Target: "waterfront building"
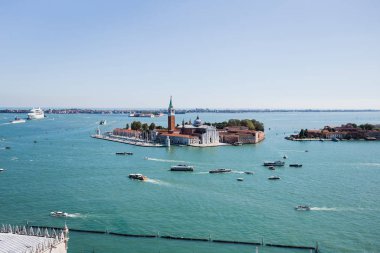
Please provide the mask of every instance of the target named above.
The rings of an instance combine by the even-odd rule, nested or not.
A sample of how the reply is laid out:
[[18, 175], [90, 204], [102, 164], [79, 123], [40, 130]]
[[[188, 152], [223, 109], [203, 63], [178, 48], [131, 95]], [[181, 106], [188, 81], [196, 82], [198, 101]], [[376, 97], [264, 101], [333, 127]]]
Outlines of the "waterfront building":
[[63, 229], [59, 230], [54, 229], [50, 228], [22, 226], [1, 225], [0, 230], [0, 252], [29, 253], [67, 253], [68, 243], [69, 238], [68, 235], [69, 230], [66, 225]]
[[264, 132], [261, 131], [249, 130], [248, 127], [240, 126], [236, 126], [238, 127], [227, 127], [220, 131], [219, 134], [220, 138], [220, 142], [232, 144], [238, 143], [245, 144], [255, 144], [260, 142], [264, 140], [265, 136]]

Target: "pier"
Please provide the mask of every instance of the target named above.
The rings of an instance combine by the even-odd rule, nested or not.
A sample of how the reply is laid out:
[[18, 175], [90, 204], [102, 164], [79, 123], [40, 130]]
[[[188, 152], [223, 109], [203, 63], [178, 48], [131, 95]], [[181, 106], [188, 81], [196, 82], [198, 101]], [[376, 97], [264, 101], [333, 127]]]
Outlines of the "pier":
[[[304, 250], [305, 252], [316, 253], [321, 253], [317, 242], [315, 246], [293, 245], [278, 244], [270, 243], [266, 243], [262, 238], [261, 242], [247, 241], [226, 240], [218, 239], [212, 239], [210, 235], [208, 238], [198, 238], [175, 236], [170, 235], [150, 234], [136, 234], [117, 232], [113, 232], [106, 230], [88, 230], [82, 229], [71, 228], [69, 229], [71, 232], [86, 233], [95, 234], [99, 234], [135, 238], [146, 238], [151, 239], [155, 238], [167, 240], [177, 240], [199, 242], [210, 243], [231, 244], [251, 246], [256, 246], [256, 252], [258, 252], [259, 247], [285, 248], [287, 249]], [[28, 225], [28, 228], [38, 229], [42, 227], [45, 229], [56, 230], [62, 229], [57, 227]]]
[[128, 138], [124, 137], [124, 138], [110, 135], [94, 134], [96, 135], [91, 135], [92, 138], [110, 141], [116, 142], [133, 145], [137, 146], [148, 147], [164, 147], [164, 145], [157, 143], [148, 142], [141, 139], [136, 139]]

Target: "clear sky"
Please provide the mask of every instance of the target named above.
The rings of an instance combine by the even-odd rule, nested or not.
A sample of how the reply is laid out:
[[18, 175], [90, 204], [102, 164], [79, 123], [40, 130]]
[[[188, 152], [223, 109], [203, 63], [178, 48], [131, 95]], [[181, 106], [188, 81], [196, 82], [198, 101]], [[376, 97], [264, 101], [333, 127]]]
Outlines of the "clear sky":
[[52, 1], [0, 0], [0, 107], [84, 107], [107, 108], [137, 108], [166, 107], [171, 94], [176, 108], [206, 107], [211, 108], [295, 108], [380, 109], [380, 1], [354, 0], [322, 0], [318, 1], [298, 0], [258, 1], [188, 0], [142, 0], [130, 1], [70, 0]]

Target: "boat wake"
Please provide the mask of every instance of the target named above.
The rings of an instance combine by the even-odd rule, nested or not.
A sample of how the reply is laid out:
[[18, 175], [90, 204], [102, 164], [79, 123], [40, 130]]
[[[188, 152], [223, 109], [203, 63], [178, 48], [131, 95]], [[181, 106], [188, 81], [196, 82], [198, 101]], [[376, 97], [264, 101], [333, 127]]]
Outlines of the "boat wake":
[[363, 166], [376, 167], [380, 167], [380, 163], [362, 163], [359, 165]]
[[340, 211], [336, 208], [322, 207], [310, 207], [310, 210], [313, 211]]
[[280, 152], [296, 152], [303, 153], [306, 151], [304, 150], [280, 150]]
[[11, 157], [10, 160], [13, 161], [18, 160], [18, 157]]
[[154, 184], [161, 185], [169, 186], [170, 184], [166, 182], [160, 180], [154, 179], [146, 179], [145, 182]]
[[73, 214], [69, 213], [68, 213], [67, 217], [74, 218], [82, 218], [85, 216], [79, 213], [71, 213]]
[[12, 123], [8, 122], [6, 123], [1, 123], [0, 126], [4, 125], [8, 125]]
[[164, 159], [154, 158], [145, 157], [145, 160], [154, 161], [160, 162], [173, 163], [191, 163], [187, 161], [173, 160], [168, 160]]

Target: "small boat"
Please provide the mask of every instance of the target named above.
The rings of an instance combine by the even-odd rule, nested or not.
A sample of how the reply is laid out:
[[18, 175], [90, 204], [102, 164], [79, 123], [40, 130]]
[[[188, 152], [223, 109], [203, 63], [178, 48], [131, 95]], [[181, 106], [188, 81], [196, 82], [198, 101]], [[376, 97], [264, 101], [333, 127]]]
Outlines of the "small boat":
[[179, 165], [171, 166], [170, 171], [191, 171], [195, 170], [193, 168], [193, 166], [182, 164], [177, 164]]
[[68, 215], [68, 213], [60, 211], [52, 211], [54, 212], [50, 212], [50, 215], [54, 217], [67, 217]]
[[287, 159], [288, 158], [285, 154], [283, 157], [283, 159]]
[[281, 161], [277, 161], [273, 162], [264, 162], [264, 164], [262, 165], [267, 166], [280, 166], [280, 167], [285, 165], [285, 162]]
[[302, 164], [289, 164], [289, 167], [302, 167]]
[[131, 152], [117, 152], [114, 154], [119, 155], [133, 155], [133, 153]]
[[275, 167], [273, 166], [269, 166], [268, 169], [273, 170], [275, 170]]
[[243, 173], [250, 175], [254, 174], [255, 173], [250, 171], [246, 171]]
[[243, 142], [236, 142], [232, 144], [235, 146], [242, 146], [243, 144]]
[[131, 179], [135, 179], [138, 180], [143, 181], [147, 180], [147, 177], [141, 174], [129, 174], [129, 176], [127, 176]]
[[378, 140], [374, 137], [365, 137], [365, 140], [370, 141], [375, 141]]
[[101, 120], [99, 123], [99, 125], [106, 125], [107, 124], [106, 120]]
[[5, 170], [2, 168], [0, 168], [0, 172], [3, 172]]
[[311, 209], [309, 206], [305, 205], [299, 205], [295, 207], [295, 210], [300, 211], [310, 211]]
[[231, 169], [216, 169], [215, 170], [211, 170], [208, 172], [213, 174], [214, 173], [226, 173], [231, 172]]
[[237, 181], [243, 181], [245, 179], [241, 178], [237, 178]]
[[268, 180], [278, 180], [281, 178], [278, 176], [272, 176], [268, 177]]
[[333, 140], [331, 141], [335, 142], [339, 142], [339, 139], [335, 137], [331, 139]]
[[5, 149], [9, 149], [8, 150], [12, 148], [8, 146], [6, 146]]
[[21, 123], [25, 123], [26, 121], [26, 120], [16, 117], [15, 118], [15, 119], [9, 122], [13, 124]]
[[305, 150], [305, 152], [308, 152], [308, 150]]

